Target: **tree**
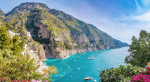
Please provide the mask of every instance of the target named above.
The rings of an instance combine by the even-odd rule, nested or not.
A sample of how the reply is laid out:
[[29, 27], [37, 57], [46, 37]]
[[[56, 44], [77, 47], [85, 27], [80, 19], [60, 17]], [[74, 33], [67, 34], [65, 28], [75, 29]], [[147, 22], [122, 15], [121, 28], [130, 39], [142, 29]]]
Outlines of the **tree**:
[[21, 52], [21, 47], [19, 46], [20, 42], [19, 37], [15, 35], [16, 36], [13, 36], [12, 42], [13, 40], [13, 45], [12, 50], [14, 55], [20, 54]]
[[4, 27], [0, 27], [0, 49], [9, 49], [10, 45], [10, 39], [6, 30]]
[[138, 40], [134, 35], [132, 38], [132, 42], [128, 51], [131, 52], [129, 56], [126, 57], [125, 62], [128, 63], [129, 63], [135, 66], [145, 67], [150, 60], [150, 34], [147, 32], [143, 30], [140, 32], [140, 35]]
[[[37, 67], [35, 65], [34, 67], [33, 61], [32, 59], [31, 61], [29, 56], [19, 55], [20, 56], [15, 55], [11, 55], [12, 52], [7, 50], [4, 50], [0, 55], [0, 74], [4, 77], [8, 79], [17, 80], [30, 80], [34, 79], [38, 80], [43, 78], [43, 75], [36, 73], [36, 71]], [[36, 75], [36, 79], [35, 77]]]
[[19, 43], [21, 50], [22, 52], [24, 49], [25, 44], [25, 40], [26, 39], [22, 38], [20, 44]]
[[[1, 28], [0, 26], [0, 77], [5, 77], [3, 78], [8, 80], [12, 79], [10, 80], [30, 80], [30, 81], [34, 79], [37, 80], [49, 79], [49, 82], [51, 82], [49, 77], [45, 77], [45, 75], [41, 74], [40, 74], [37, 72], [36, 71], [38, 68], [39, 67], [34, 65], [34, 60], [32, 59], [30, 59], [30, 57], [27, 52], [27, 55], [22, 55], [20, 54], [23, 49], [24, 49], [25, 39], [24, 37], [20, 37], [15, 35], [12, 39], [8, 36], [7, 30], [6, 30], [7, 28], [5, 24], [3, 24]], [[54, 66], [50, 67], [47, 67], [50, 69], [45, 70], [45, 74], [51, 74], [56, 72], [54, 71], [56, 71]], [[8, 24], [8, 26], [12, 26], [10, 25]], [[0, 79], [1, 82], [1, 78]]]
[[5, 26], [9, 28], [7, 29], [14, 30], [16, 29], [10, 24], [8, 23], [4, 23], [7, 25]]
[[[148, 63], [149, 61], [150, 63], [150, 33], [147, 32], [143, 30], [140, 33], [140, 35], [138, 39], [134, 36], [132, 38], [132, 42], [128, 51], [131, 52], [129, 56], [126, 57], [125, 62], [133, 65], [129, 66], [131, 65], [129, 65], [125, 67], [126, 66], [120, 66], [120, 67], [115, 69], [113, 68], [105, 70], [102, 70], [100, 76], [101, 77], [100, 81], [103, 82], [124, 82], [124, 80], [131, 80], [131, 82], [148, 82], [150, 81], [149, 77], [150, 73], [150, 67], [147, 68], [148, 71], [144, 72], [141, 73], [143, 74], [140, 74], [144, 69], [140, 67], [145, 67]], [[139, 67], [135, 67], [137, 66], [141, 66]]]

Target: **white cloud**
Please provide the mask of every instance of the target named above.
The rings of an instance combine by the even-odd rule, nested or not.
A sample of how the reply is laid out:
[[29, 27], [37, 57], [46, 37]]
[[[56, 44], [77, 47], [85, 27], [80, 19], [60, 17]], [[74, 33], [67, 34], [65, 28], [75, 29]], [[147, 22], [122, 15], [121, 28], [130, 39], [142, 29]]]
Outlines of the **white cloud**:
[[[102, 21], [97, 21], [100, 23], [94, 23], [92, 24], [96, 24], [97, 27], [110, 35], [115, 38], [128, 43], [131, 43], [131, 39], [133, 35], [137, 37], [139, 37], [139, 34], [140, 30], [145, 30], [149, 32], [150, 32], [150, 11], [145, 9], [143, 9], [143, 7], [142, 8], [140, 4], [142, 4], [137, 1], [139, 0], [135, 0], [135, 3], [137, 7], [137, 10], [133, 13], [127, 16], [126, 15], [118, 17], [115, 19], [113, 19], [101, 18]], [[149, 6], [150, 6], [150, 0], [142, 0], [143, 6]]]
[[[120, 40], [124, 42], [126, 42], [130, 44], [131, 43], [131, 39], [133, 35], [138, 36], [140, 29], [141, 28], [134, 28], [134, 25], [133, 25], [126, 23], [120, 23], [115, 21], [109, 20], [111, 19], [101, 18], [101, 21], [99, 21], [96, 23], [94, 23], [99, 29], [107, 33], [114, 38]], [[119, 20], [121, 20], [120, 18]]]
[[137, 16], [133, 16], [132, 19], [144, 22], [150, 22], [150, 11], [147, 12]]
[[118, 18], [114, 20], [113, 18], [113, 20], [103, 17], [100, 18], [102, 19], [96, 22], [93, 23], [98, 27], [99, 27], [99, 29], [107, 33], [113, 37], [122, 41], [126, 42], [130, 44], [131, 43], [131, 39], [133, 35], [137, 37], [139, 37], [140, 30], [145, 30], [149, 32], [150, 32], [150, 12], [148, 12], [141, 14], [142, 15], [126, 16], [118, 17]]

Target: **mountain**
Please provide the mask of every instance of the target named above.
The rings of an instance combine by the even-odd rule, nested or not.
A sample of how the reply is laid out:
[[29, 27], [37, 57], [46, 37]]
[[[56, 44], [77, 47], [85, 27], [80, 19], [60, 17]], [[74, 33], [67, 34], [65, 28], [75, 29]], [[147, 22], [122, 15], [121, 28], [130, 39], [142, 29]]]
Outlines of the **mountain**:
[[[16, 7], [5, 15], [5, 19], [2, 21], [7, 23], [12, 24], [13, 28], [8, 29], [16, 33], [21, 33], [23, 30], [24, 34], [21, 36], [27, 37], [26, 40], [27, 45], [34, 51], [36, 50], [38, 52], [38, 56], [42, 57], [43, 58], [64, 58], [70, 55], [77, 53], [81, 53], [87, 51], [91, 51], [107, 49], [119, 48], [121, 47], [128, 46], [128, 44], [115, 39], [110, 36], [106, 33], [100, 30], [96, 27], [90, 24], [88, 24], [80, 20], [79, 20], [72, 16], [61, 11], [54, 9], [50, 9], [46, 4], [40, 3], [34, 3], [26, 2], [28, 3], [23, 3]], [[43, 47], [38, 48], [39, 47], [33, 47], [33, 43], [32, 45], [30, 44], [35, 42], [39, 44], [38, 45]], [[31, 37], [28, 36], [27, 33], [31, 33]], [[37, 48], [39, 49], [35, 49], [35, 48]], [[39, 53], [43, 52], [42, 53], [42, 54]]]
[[4, 17], [5, 13], [0, 9], [0, 19], [1, 21]]

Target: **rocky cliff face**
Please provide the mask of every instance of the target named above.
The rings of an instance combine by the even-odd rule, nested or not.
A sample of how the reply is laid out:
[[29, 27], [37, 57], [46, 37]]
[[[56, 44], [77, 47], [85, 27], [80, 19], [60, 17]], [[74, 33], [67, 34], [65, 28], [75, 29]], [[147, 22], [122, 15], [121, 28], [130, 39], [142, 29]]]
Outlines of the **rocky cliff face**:
[[115, 39], [110, 36], [106, 33], [98, 29], [94, 26], [90, 24], [88, 24], [82, 21], [75, 18], [74, 17], [63, 12], [58, 10], [48, 8], [45, 4], [39, 3], [22, 3], [22, 4], [18, 6], [11, 11], [7, 14], [6, 13], [6, 17], [3, 21], [11, 23], [15, 28], [18, 33], [22, 28], [24, 31], [28, 31], [30, 32], [33, 39], [35, 41], [39, 42], [39, 46], [40, 44], [43, 52], [44, 50], [44, 53], [42, 55], [39, 51], [39, 57], [41, 56], [41, 58], [64, 58], [70, 55], [77, 53], [81, 53], [87, 51], [100, 50], [107, 49], [118, 48], [126, 46], [128, 46], [128, 44]]

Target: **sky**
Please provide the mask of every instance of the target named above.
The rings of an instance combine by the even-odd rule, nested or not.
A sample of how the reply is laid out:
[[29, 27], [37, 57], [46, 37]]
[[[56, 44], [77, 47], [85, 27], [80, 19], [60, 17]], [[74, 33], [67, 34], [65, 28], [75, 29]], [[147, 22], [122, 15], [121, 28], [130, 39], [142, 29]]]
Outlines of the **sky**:
[[114, 38], [130, 44], [131, 43], [131, 39], [133, 35], [137, 37], [139, 36], [140, 29], [141, 30], [145, 30], [149, 32], [150, 32], [150, 0], [0, 0], [0, 8], [6, 13], [10, 11], [15, 7], [22, 3], [27, 2], [38, 2], [46, 4], [50, 7], [48, 8], [57, 9], [63, 11], [87, 23], [93, 24], [95, 26], [101, 30], [105, 32]]

